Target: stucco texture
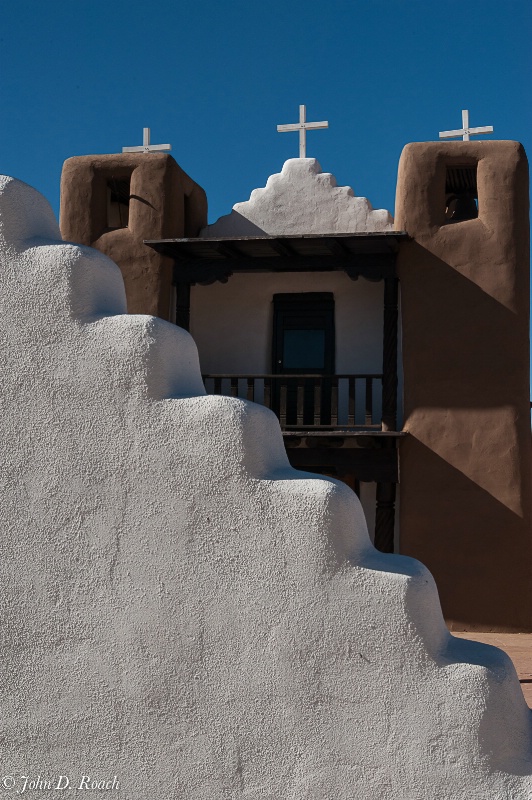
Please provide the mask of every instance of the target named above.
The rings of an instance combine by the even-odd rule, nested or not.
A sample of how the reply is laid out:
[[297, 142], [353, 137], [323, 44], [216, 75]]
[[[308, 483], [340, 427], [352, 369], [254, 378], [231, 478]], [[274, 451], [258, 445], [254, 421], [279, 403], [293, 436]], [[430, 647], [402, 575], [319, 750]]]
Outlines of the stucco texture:
[[218, 219], [215, 223], [204, 228], [200, 234], [204, 237], [257, 236], [262, 234], [277, 235], [289, 235], [387, 231], [393, 230], [393, 221], [388, 211], [382, 209], [374, 210], [367, 198], [355, 196], [352, 187], [338, 186], [333, 174], [323, 172], [317, 160], [313, 158], [297, 158], [286, 161], [281, 172], [270, 176], [265, 187], [256, 189], [252, 192], [249, 200], [235, 204], [231, 213]]
[[8, 178], [0, 179], [2, 449], [0, 499], [2, 515], [2, 770], [16, 780], [3, 796], [14, 797], [23, 775], [68, 776], [76, 787], [82, 775], [120, 780], [112, 795], [123, 800], [218, 800], [222, 798], [253, 800], [484, 800], [491, 798], [522, 800], [532, 797], [531, 720], [510, 660], [495, 648], [450, 637], [444, 625], [433, 580], [425, 568], [413, 559], [381, 555], [371, 548], [357, 498], [344, 484], [295, 472], [288, 465], [277, 420], [267, 409], [236, 399], [203, 395], [194, 343], [187, 333], [152, 316], [127, 315], [121, 271], [101, 252], [63, 242], [49, 206], [32, 188]]

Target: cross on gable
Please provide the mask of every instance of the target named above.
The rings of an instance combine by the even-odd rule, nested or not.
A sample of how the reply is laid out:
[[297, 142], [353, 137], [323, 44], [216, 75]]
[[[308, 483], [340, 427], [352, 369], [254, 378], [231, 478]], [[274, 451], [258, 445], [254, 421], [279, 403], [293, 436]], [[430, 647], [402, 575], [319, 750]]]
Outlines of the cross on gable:
[[171, 151], [171, 144], [156, 145], [150, 144], [150, 128], [143, 128], [143, 146], [122, 147], [122, 153], [135, 152], [143, 152], [147, 153], [155, 151]]
[[299, 123], [289, 124], [277, 125], [277, 132], [290, 132], [299, 131], [299, 158], [306, 158], [306, 131], [310, 129], [319, 129], [328, 128], [328, 121], [316, 122], [306, 122], [306, 105], [300, 105], [299, 108], [300, 116]]
[[490, 126], [471, 128], [469, 126], [469, 110], [462, 110], [462, 129], [440, 132], [438, 137], [441, 139], [462, 136], [463, 141], [469, 141], [471, 135], [477, 135], [485, 133], [492, 133], [494, 129]]

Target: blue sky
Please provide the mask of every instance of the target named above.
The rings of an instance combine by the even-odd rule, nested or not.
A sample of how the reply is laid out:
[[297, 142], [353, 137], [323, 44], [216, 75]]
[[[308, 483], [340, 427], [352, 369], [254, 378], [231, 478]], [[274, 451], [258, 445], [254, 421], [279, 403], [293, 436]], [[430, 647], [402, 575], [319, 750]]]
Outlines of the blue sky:
[[308, 155], [317, 157], [324, 169], [393, 214], [397, 161], [406, 142], [436, 139], [440, 130], [461, 127], [461, 108], [470, 109], [472, 125], [494, 125], [496, 138], [520, 139], [532, 153], [531, 55], [532, 5], [529, 0], [448, 0], [444, 3], [427, 0], [306, 0], [272, 0], [262, 3], [221, 0], [160, 0], [152, 6], [136, 1], [75, 0], [67, 4], [64, 0], [4, 0], [0, 33], [1, 169], [38, 187], [58, 211], [60, 174], [63, 161], [71, 155], [120, 152], [122, 146], [140, 144], [144, 125], [151, 127], [153, 142], [171, 142], [175, 159], [208, 193], [211, 221], [230, 210], [233, 203], [244, 200], [290, 157], [298, 156], [298, 135], [276, 133], [276, 124], [296, 121], [300, 102], [307, 105], [308, 120], [329, 120], [330, 129], [308, 134]]
[[17, 177], [40, 189], [58, 213], [60, 176], [64, 159], [75, 155], [120, 152], [123, 145], [141, 144], [143, 126], [152, 128], [152, 142], [171, 142], [175, 159], [207, 191], [211, 222], [280, 170], [285, 159], [298, 156], [298, 134], [276, 133], [276, 124], [297, 121], [299, 103], [306, 104], [309, 121], [329, 120], [329, 130], [309, 133], [307, 155], [314, 157], [343, 184], [393, 213], [398, 159], [405, 143], [437, 139], [439, 131], [461, 127], [461, 109], [469, 108], [471, 126], [494, 125], [493, 138], [520, 140], [532, 154], [532, 2], [525, 0], [447, 0], [305, 0], [268, 0], [262, 3], [239, 0], [160, 0], [152, 6], [135, 0], [71, 0], [3, 0], [0, 34], [1, 172]]

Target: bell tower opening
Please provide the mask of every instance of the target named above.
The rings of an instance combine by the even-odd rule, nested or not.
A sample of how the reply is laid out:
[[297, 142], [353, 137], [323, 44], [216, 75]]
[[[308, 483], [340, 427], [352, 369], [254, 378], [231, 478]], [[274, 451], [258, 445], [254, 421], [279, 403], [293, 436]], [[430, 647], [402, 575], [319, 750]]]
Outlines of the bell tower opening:
[[445, 195], [445, 224], [460, 222], [478, 217], [477, 165], [465, 164], [459, 165], [447, 166], [446, 172]]
[[129, 217], [129, 210], [131, 187], [131, 175], [118, 177], [109, 177], [107, 180], [107, 228], [113, 230], [128, 227]]

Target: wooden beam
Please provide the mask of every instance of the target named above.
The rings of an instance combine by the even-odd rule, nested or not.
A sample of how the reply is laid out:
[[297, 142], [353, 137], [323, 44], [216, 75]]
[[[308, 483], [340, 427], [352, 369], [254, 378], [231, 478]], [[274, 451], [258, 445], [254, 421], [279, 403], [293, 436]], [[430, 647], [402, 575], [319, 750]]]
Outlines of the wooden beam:
[[382, 406], [382, 429], [386, 431], [397, 430], [397, 386], [398, 382], [397, 367], [398, 332], [398, 279], [394, 276], [386, 276], [384, 282], [383, 340], [383, 373]]
[[190, 331], [190, 283], [177, 282], [176, 285], [176, 324], [188, 331]]
[[375, 537], [374, 542], [376, 549], [386, 553], [394, 553], [395, 506], [396, 488], [395, 483], [388, 483], [378, 482], [376, 492], [376, 504]]
[[340, 257], [329, 255], [297, 255], [289, 258], [277, 257], [249, 257], [243, 256], [229, 260], [202, 258], [198, 259], [176, 260], [176, 278], [190, 282], [201, 282], [202, 278], [197, 276], [211, 273], [221, 269], [226, 271], [251, 273], [260, 272], [326, 272], [343, 270], [351, 277], [355, 279], [359, 276], [376, 281], [395, 275], [395, 257], [378, 254], [369, 254], [365, 256], [352, 256]]
[[341, 239], [331, 238], [327, 238], [323, 240], [325, 245], [332, 255], [339, 256], [352, 256], [353, 254]]
[[294, 255], [294, 250], [285, 241], [281, 241], [278, 239], [274, 239], [267, 241], [267, 244], [277, 253], [281, 256], [288, 258], [292, 258]]
[[222, 256], [227, 259], [239, 259], [243, 256], [240, 250], [232, 243], [217, 243], [214, 247], [215, 251]]
[[287, 454], [291, 465], [298, 469], [313, 468], [336, 468], [341, 471], [354, 474], [360, 481], [375, 481], [385, 483], [396, 483], [398, 479], [398, 467], [397, 450], [393, 449], [332, 448], [287, 448]]

